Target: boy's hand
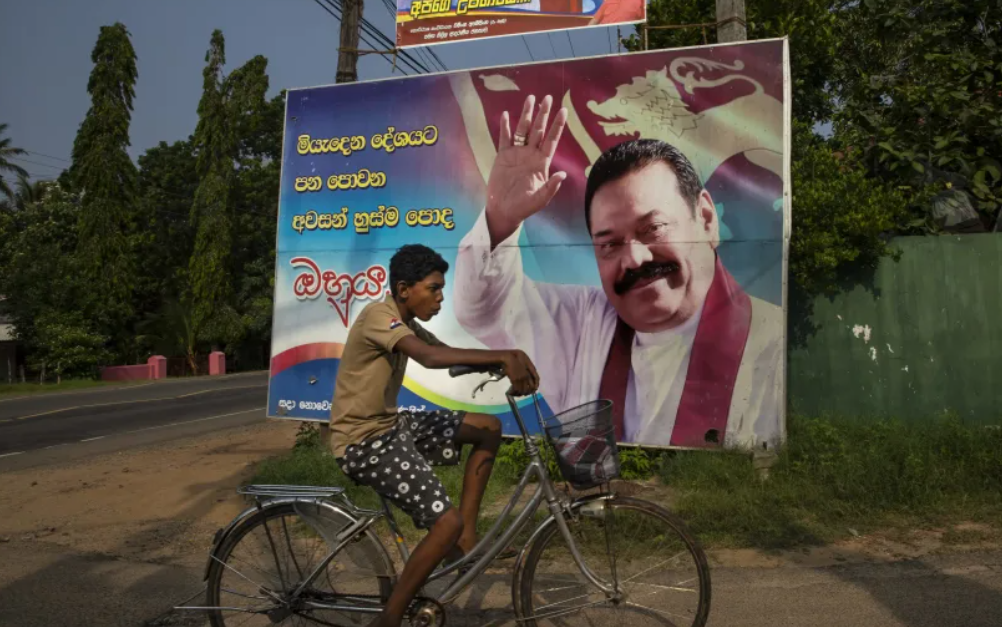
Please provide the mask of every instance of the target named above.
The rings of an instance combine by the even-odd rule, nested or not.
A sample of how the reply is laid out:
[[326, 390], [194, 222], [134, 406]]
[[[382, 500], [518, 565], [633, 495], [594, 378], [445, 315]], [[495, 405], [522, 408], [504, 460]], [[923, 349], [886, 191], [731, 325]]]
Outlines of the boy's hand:
[[518, 396], [526, 396], [536, 391], [539, 385], [539, 376], [534, 365], [526, 354], [520, 350], [513, 350], [506, 353], [503, 363], [505, 372], [511, 383], [513, 393]]

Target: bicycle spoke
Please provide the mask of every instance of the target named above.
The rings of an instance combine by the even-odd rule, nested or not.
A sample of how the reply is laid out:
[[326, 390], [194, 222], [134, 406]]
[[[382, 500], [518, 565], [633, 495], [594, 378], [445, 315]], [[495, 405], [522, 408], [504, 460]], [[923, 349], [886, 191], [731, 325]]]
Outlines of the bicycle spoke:
[[264, 588], [267, 587], [249, 578], [238, 571], [225, 562], [221, 561], [214, 554], [211, 558], [223, 566], [227, 569], [233, 572], [245, 580], [259, 588]]
[[[540, 610], [571, 602], [579, 599], [583, 599], [589, 597], [589, 593], [584, 595], [581, 595], [560, 601], [545, 605], [539, 608]], [[601, 601], [605, 603], [605, 600]]]
[[546, 614], [535, 614], [531, 617], [535, 620], [558, 617], [567, 615], [600, 605], [608, 603], [607, 599], [602, 600], [583, 605], [575, 608], [553, 612]]
[[664, 616], [667, 618], [675, 617], [679, 618], [686, 619], [686, 617], [662, 610], [657, 609], [649, 607], [629, 601], [627, 601], [625, 605], [647, 611], [653, 612], [660, 615]]
[[676, 559], [681, 555], [687, 553], [683, 551], [672, 557], [646, 569], [624, 581], [624, 583], [629, 582], [645, 574], [658, 567], [668, 563]]
[[[703, 593], [703, 560], [679, 523], [660, 509], [641, 500], [614, 496], [609, 511], [602, 517], [580, 517], [572, 530], [574, 542], [585, 565], [599, 581], [614, 582], [625, 595], [622, 599], [608, 598], [576, 561], [569, 559], [567, 545], [557, 527], [537, 539], [538, 545], [532, 547], [524, 576], [529, 583], [527, 591], [518, 598], [520, 614], [540, 627], [561, 627], [565, 624], [604, 626], [618, 621], [638, 627], [648, 625], [663, 627], [666, 622], [684, 627], [702, 627], [705, 623], [707, 598]], [[575, 612], [573, 620], [556, 619], [549, 622], [543, 620]], [[621, 618], [610, 619], [608, 612], [616, 612]]]
[[674, 586], [668, 586], [643, 582], [637, 582], [633, 585], [641, 586], [645, 586], [652, 587], [656, 588], [660, 590], [667, 590], [681, 592], [697, 592], [696, 588], [682, 588], [677, 586], [681, 584], [687, 582], [682, 582]]
[[246, 594], [225, 588], [220, 591], [224, 592], [245, 598], [249, 599], [266, 600], [270, 600], [268, 597], [251, 595]]

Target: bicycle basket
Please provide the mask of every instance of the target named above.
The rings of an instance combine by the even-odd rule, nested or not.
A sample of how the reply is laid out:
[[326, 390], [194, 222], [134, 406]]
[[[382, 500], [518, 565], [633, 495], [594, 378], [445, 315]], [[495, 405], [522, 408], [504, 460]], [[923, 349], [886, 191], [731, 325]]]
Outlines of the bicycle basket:
[[600, 400], [583, 404], [542, 420], [546, 437], [556, 453], [557, 462], [563, 478], [575, 488], [581, 490], [593, 488], [606, 483], [619, 476], [620, 466], [612, 413], [612, 401]]

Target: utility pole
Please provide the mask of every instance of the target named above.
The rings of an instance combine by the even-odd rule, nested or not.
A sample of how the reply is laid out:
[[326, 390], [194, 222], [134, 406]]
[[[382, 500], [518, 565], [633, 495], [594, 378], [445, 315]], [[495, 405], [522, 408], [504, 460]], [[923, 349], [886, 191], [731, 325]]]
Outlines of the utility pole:
[[719, 43], [743, 41], [747, 40], [745, 0], [716, 0], [717, 39]]
[[[357, 69], [359, 54], [360, 22], [363, 11], [363, 0], [341, 0], [342, 13], [336, 77], [335, 82], [339, 84], [357, 82], [358, 78]], [[321, 422], [319, 427], [321, 443], [325, 448], [330, 449], [331, 443], [331, 435], [329, 417], [327, 422]]]
[[363, 0], [342, 0], [342, 14], [336, 83], [357, 82], [357, 66], [359, 55], [358, 51], [359, 41], [359, 24], [363, 9]]

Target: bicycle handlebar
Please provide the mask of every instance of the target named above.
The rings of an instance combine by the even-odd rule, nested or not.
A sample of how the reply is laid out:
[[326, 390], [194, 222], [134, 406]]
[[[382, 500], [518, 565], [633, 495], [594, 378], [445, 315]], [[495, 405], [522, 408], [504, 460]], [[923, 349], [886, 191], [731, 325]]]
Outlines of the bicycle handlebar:
[[503, 368], [496, 366], [476, 366], [460, 365], [458, 366], [453, 366], [449, 368], [449, 376], [455, 378], [472, 374], [489, 374], [499, 376], [503, 376], [504, 372]]

